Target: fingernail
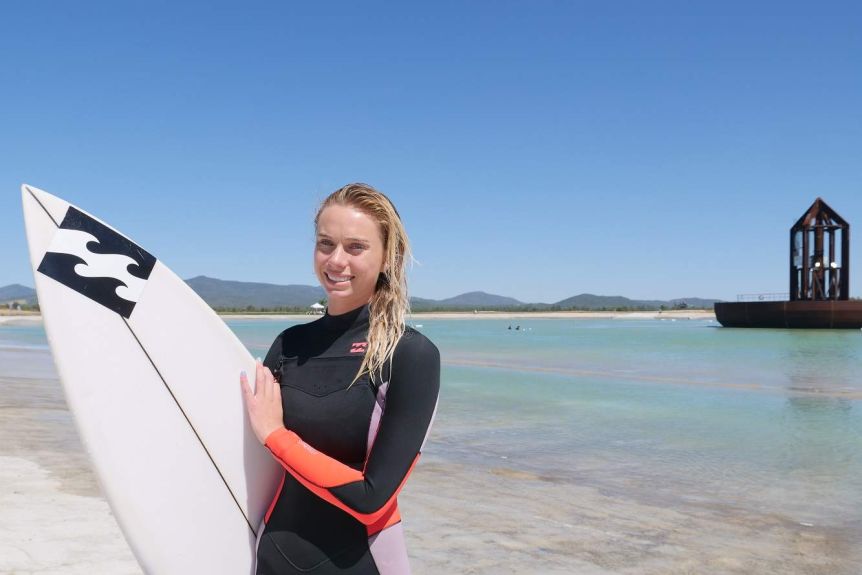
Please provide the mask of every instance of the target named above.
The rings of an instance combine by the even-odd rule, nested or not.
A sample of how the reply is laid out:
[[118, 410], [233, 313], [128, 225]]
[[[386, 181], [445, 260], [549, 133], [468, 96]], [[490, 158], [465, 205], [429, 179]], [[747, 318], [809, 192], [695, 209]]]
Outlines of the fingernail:
[[241, 378], [247, 378], [247, 374], [245, 370], [242, 370], [240, 374]]
[[257, 357], [256, 360], [258, 363], [262, 363], [262, 359], [259, 357]]

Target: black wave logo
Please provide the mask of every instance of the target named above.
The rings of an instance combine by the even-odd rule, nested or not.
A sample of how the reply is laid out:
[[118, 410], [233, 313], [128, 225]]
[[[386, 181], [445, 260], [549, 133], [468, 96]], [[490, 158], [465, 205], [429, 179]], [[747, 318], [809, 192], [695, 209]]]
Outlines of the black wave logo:
[[70, 206], [51, 244], [37, 269], [41, 273], [53, 279], [124, 317], [129, 318], [154, 267], [156, 258], [126, 238], [75, 208]]

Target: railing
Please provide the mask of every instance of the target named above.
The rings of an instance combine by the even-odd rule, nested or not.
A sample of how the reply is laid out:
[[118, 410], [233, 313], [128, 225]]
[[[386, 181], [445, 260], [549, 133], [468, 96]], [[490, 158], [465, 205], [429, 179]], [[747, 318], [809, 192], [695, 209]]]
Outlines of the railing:
[[770, 301], [789, 301], [789, 293], [785, 292], [786, 293], [769, 293], [747, 294], [741, 294], [737, 295], [737, 302], [747, 302]]

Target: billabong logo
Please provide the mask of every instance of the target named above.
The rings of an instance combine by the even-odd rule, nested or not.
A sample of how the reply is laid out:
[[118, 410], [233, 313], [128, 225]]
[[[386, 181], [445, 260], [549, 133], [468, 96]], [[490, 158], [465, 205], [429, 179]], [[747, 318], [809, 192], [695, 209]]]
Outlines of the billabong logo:
[[129, 318], [143, 290], [155, 264], [156, 258], [126, 238], [78, 210], [70, 206], [45, 255], [39, 266], [38, 271], [123, 316]]
[[366, 351], [368, 344], [367, 342], [355, 342], [351, 344], [350, 353], [363, 353]]

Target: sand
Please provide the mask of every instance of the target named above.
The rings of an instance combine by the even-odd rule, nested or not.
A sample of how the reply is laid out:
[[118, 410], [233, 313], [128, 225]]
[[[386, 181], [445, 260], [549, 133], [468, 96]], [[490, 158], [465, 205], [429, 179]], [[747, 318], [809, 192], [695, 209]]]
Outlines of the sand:
[[[29, 574], [60, 574], [91, 575], [95, 573], [134, 574], [142, 572], [124, 540], [106, 502], [100, 496], [82, 496], [64, 492], [61, 482], [51, 472], [28, 459], [0, 456], [0, 519], [0, 573]], [[90, 477], [90, 486], [95, 485]]]
[[695, 574], [858, 574], [858, 543], [834, 530], [802, 525], [784, 516], [764, 515], [751, 510], [728, 508], [667, 508], [650, 501], [639, 501], [618, 493], [604, 493], [597, 487], [576, 484], [552, 474], [536, 474], [505, 464], [488, 469], [456, 465], [429, 454], [405, 489], [402, 515], [407, 526], [407, 538], [415, 570], [420, 573], [498, 573], [670, 575]]
[[47, 351], [31, 350], [0, 350], [0, 573], [29, 574], [70, 574], [91, 575], [95, 573], [132, 574], [141, 572], [101, 492], [76, 432]]

